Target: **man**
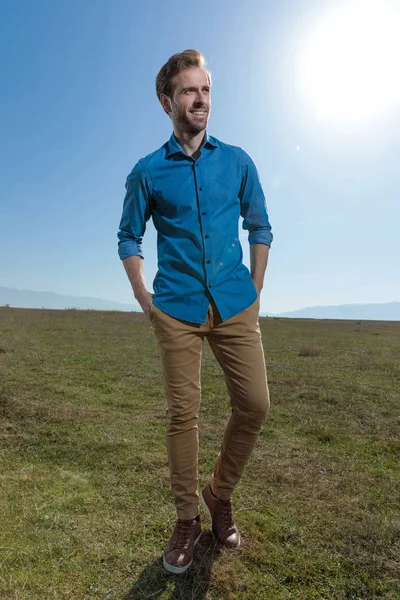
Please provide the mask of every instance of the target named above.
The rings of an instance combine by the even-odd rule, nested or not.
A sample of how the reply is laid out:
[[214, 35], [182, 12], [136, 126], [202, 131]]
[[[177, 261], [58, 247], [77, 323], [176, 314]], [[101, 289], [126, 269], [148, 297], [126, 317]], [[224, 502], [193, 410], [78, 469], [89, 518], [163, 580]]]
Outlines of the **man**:
[[[198, 413], [200, 402], [200, 365], [202, 341], [206, 337], [225, 375], [232, 408], [212, 478], [201, 494], [201, 502], [212, 523], [212, 530], [219, 543], [232, 550], [240, 545], [240, 535], [233, 521], [231, 498], [268, 413], [269, 401], [264, 358], [258, 322], [259, 302], [272, 236], [263, 193], [253, 161], [242, 149], [225, 144], [208, 134], [206, 130], [211, 109], [211, 79], [201, 52], [187, 50], [171, 57], [157, 75], [156, 90], [161, 106], [172, 120], [173, 133], [169, 141], [156, 151], [139, 161], [127, 179], [124, 205], [119, 234], [119, 252], [137, 300], [150, 319], [159, 346], [167, 400], [167, 446], [172, 489], [178, 517], [173, 534], [163, 554], [163, 566], [172, 573], [184, 573], [192, 562], [194, 548], [201, 534], [197, 485]], [[154, 281], [154, 297], [148, 290], [145, 283], [141, 243], [147, 221], [151, 216], [158, 233], [158, 271]], [[243, 228], [249, 231], [251, 274], [243, 264], [238, 228], [240, 214], [243, 218]]]

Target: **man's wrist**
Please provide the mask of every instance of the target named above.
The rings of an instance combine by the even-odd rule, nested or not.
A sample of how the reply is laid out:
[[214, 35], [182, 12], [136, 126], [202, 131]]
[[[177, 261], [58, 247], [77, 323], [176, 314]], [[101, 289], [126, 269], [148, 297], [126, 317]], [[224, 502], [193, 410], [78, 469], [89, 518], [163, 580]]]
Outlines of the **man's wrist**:
[[253, 279], [253, 283], [257, 292], [258, 295], [260, 295], [263, 288], [263, 282], [258, 282], [257, 280]]
[[136, 288], [134, 291], [134, 296], [137, 301], [140, 302], [140, 300], [146, 298], [150, 293], [147, 289], [146, 287], [142, 287], [139, 289]]

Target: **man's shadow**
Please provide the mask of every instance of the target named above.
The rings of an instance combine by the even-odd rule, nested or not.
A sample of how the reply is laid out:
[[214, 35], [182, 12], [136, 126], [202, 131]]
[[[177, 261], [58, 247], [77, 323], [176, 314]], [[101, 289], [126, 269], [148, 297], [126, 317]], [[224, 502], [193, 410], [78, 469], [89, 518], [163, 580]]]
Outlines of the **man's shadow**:
[[172, 594], [168, 597], [172, 600], [180, 600], [190, 598], [194, 600], [202, 600], [206, 598], [209, 585], [213, 561], [219, 556], [222, 547], [214, 541], [211, 531], [203, 533], [195, 549], [193, 562], [189, 569], [182, 575], [176, 575], [169, 573], [164, 569], [161, 558], [156, 560], [145, 568], [129, 592], [124, 596], [123, 600], [132, 600], [157, 599], [168, 589]]

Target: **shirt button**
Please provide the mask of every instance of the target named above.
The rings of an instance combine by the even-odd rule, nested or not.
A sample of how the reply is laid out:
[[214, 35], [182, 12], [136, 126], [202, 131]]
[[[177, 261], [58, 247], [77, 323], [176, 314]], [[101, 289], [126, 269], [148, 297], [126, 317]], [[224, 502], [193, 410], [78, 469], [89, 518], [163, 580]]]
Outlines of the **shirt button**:
[[207, 287], [212, 288], [212, 285], [211, 284]]
[[202, 211], [202, 215], [206, 215], [207, 214], [205, 210], [203, 213]]
[[211, 260], [207, 260], [207, 264], [210, 264], [211, 262]]
[[206, 234], [205, 237], [206, 239], [210, 237], [209, 234]]
[[201, 187], [200, 186], [199, 191], [202, 191], [204, 189]]

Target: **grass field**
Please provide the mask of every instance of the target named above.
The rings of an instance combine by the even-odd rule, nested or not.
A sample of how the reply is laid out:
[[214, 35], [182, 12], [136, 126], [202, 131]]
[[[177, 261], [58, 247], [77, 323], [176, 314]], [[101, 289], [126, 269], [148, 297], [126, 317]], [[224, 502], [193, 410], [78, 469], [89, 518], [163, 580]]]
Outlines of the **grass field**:
[[[270, 416], [234, 498], [236, 521], [244, 540], [242, 548], [233, 554], [215, 548], [204, 517], [202, 539], [197, 547], [193, 567], [181, 577], [165, 573], [160, 558], [175, 521], [165, 449], [165, 407], [157, 352], [151, 327], [145, 316], [133, 313], [32, 310], [0, 308], [0, 599], [85, 600], [179, 599], [344, 600], [400, 599], [400, 323], [261, 319], [272, 402]], [[201, 486], [208, 481], [230, 409], [220, 369], [205, 343], [203, 359], [199, 470]]]

